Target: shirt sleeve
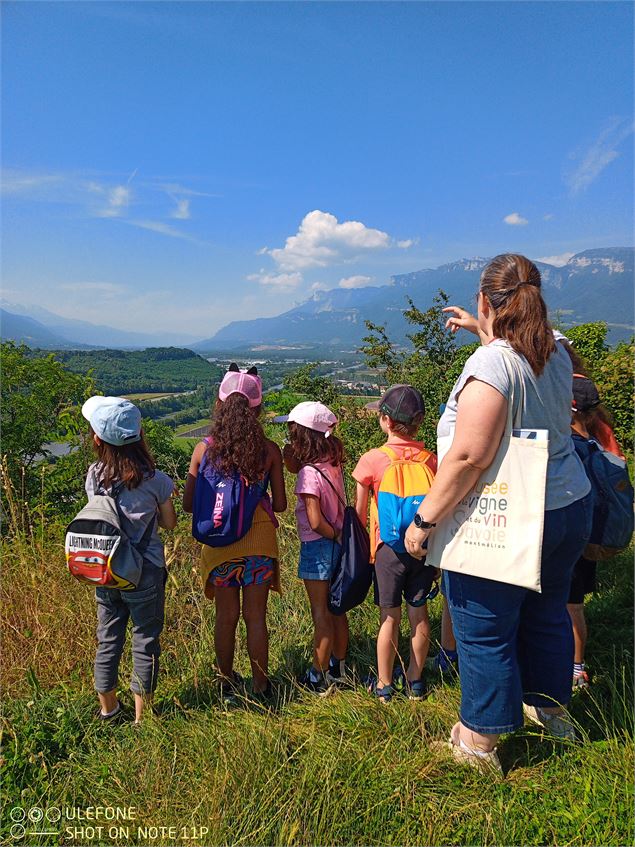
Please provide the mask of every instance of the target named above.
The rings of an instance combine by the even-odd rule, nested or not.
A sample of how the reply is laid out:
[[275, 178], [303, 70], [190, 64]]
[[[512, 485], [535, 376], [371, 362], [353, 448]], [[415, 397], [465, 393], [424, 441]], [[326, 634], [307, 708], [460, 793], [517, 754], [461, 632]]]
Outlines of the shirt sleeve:
[[174, 482], [168, 475], [158, 470], [155, 475], [157, 486], [157, 495], [158, 503], [161, 504], [170, 499], [174, 490]]
[[510, 392], [510, 378], [503, 359], [505, 355], [497, 346], [491, 344], [477, 349], [467, 361], [455, 388], [455, 395], [458, 395], [470, 378], [474, 378], [491, 386], [501, 393], [507, 400]]
[[368, 487], [372, 486], [374, 478], [374, 464], [372, 460], [372, 451], [369, 451], [362, 455], [352, 473], [353, 479], [360, 484]]
[[319, 478], [318, 472], [314, 468], [303, 466], [298, 473], [295, 488], [295, 495], [307, 494], [319, 497], [320, 493]]
[[86, 493], [89, 498], [93, 496], [95, 492], [94, 483], [94, 469], [95, 465], [92, 463], [88, 470], [86, 479], [85, 484], [85, 489]]

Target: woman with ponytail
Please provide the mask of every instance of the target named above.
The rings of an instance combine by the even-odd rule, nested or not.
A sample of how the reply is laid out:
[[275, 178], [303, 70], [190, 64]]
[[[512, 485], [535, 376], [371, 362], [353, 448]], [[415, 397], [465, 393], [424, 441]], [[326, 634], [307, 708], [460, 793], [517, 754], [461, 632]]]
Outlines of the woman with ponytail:
[[477, 318], [459, 307], [449, 307], [448, 329], [465, 328], [480, 336], [482, 346], [469, 358], [450, 395], [438, 427], [438, 436], [455, 435], [429, 492], [406, 534], [406, 547], [411, 555], [422, 557], [422, 545], [433, 527], [469, 492], [494, 459], [503, 436], [512, 385], [505, 359], [512, 355], [524, 389], [521, 427], [547, 430], [549, 442], [541, 568], [542, 593], [479, 577], [445, 571], [444, 584], [457, 643], [462, 694], [459, 722], [452, 729], [448, 747], [455, 759], [467, 764], [501, 770], [495, 747], [500, 734], [513, 731], [523, 725], [523, 714], [554, 736], [571, 739], [575, 734], [563, 708], [570, 701], [573, 639], [566, 606], [573, 567], [588, 539], [591, 518], [590, 485], [570, 438], [572, 367], [568, 353], [555, 340], [542, 296], [540, 272], [532, 262], [518, 254], [503, 254], [493, 259], [481, 273]]
[[[271, 690], [268, 674], [268, 633], [266, 621], [267, 600], [270, 588], [280, 591], [275, 512], [285, 512], [287, 505], [280, 448], [266, 437], [259, 419], [262, 405], [262, 384], [255, 367], [244, 373], [233, 363], [221, 382], [212, 420], [210, 436], [195, 446], [184, 491], [183, 505], [186, 512], [192, 512], [197, 478], [204, 457], [221, 475], [229, 477], [238, 473], [248, 485], [261, 485], [263, 497], [256, 509], [251, 526], [246, 534], [233, 543], [217, 547], [202, 545], [200, 564], [205, 596], [217, 602], [214, 634], [216, 657], [221, 677], [221, 694], [226, 703], [234, 702], [243, 679], [233, 670], [236, 629], [242, 610], [247, 632], [247, 648], [252, 670], [252, 692], [258, 697], [268, 696]], [[270, 483], [271, 500], [266, 492]]]

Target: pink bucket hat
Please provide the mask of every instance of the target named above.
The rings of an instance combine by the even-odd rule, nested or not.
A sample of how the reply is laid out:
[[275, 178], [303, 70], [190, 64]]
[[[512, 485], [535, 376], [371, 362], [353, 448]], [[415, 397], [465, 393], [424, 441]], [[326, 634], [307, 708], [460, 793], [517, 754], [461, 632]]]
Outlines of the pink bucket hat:
[[296, 405], [288, 415], [280, 416], [273, 418], [274, 422], [294, 422], [313, 430], [324, 433], [326, 438], [330, 435], [338, 422], [336, 415], [326, 406], [319, 402], [309, 401], [305, 401]]
[[219, 388], [218, 395], [219, 399], [223, 402], [233, 393], [238, 393], [244, 396], [248, 401], [250, 408], [255, 408], [261, 405], [262, 401], [262, 383], [261, 379], [256, 372], [242, 372], [238, 370], [236, 365], [232, 364], [229, 370], [224, 376]]

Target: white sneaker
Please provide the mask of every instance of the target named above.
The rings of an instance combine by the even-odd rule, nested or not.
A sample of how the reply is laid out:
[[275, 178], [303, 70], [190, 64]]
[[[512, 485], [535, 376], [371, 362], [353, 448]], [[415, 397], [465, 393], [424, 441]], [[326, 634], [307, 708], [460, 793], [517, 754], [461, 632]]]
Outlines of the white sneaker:
[[479, 753], [472, 752], [454, 744], [452, 737], [446, 741], [436, 741], [431, 743], [431, 749], [440, 752], [448, 753], [458, 762], [478, 769], [484, 773], [495, 774], [499, 776], [504, 776], [503, 770], [495, 747], [492, 751]]
[[576, 734], [574, 726], [566, 713], [556, 714], [547, 713], [539, 707], [523, 704], [523, 711], [526, 717], [532, 722], [542, 727], [547, 733], [556, 738], [571, 741], [576, 741]]

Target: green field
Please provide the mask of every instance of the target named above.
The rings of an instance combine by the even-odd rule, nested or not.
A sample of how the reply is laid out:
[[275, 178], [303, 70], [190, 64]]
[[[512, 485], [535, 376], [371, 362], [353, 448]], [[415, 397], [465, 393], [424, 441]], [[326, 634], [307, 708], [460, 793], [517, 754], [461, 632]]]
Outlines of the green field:
[[146, 400], [155, 400], [162, 398], [173, 396], [180, 392], [160, 392], [154, 393], [150, 392], [148, 393], [134, 393], [125, 395], [127, 399], [131, 400], [133, 402], [141, 401]]
[[[101, 725], [94, 717], [96, 702], [91, 683], [95, 620], [93, 593], [65, 574], [62, 525], [53, 524], [30, 539], [18, 537], [4, 542], [2, 594], [4, 734], [2, 835], [10, 841], [11, 807], [135, 807], [135, 822], [119, 821], [120, 830], [95, 838], [54, 825], [55, 834], [30, 837], [31, 845], [76, 844], [184, 844], [183, 829], [200, 837], [193, 843], [211, 845], [385, 845], [443, 844], [620, 845], [633, 843], [633, 724], [632, 705], [633, 576], [631, 552], [599, 566], [600, 591], [588, 603], [589, 636], [588, 661], [594, 673], [592, 689], [575, 696], [570, 710], [581, 736], [579, 743], [554, 743], [529, 727], [504, 738], [499, 752], [507, 777], [501, 781], [457, 765], [430, 749], [432, 740], [446, 738], [458, 712], [459, 686], [431, 680], [430, 697], [420, 704], [399, 698], [384, 707], [358, 686], [321, 699], [304, 692], [292, 681], [310, 659], [311, 621], [304, 590], [295, 573], [298, 546], [291, 509], [282, 519], [280, 534], [284, 596], [272, 595], [269, 606], [271, 669], [278, 699], [267, 709], [247, 695], [239, 707], [228, 711], [220, 702], [214, 665], [213, 634], [214, 606], [203, 598], [193, 567], [198, 556], [184, 515], [175, 534], [165, 536], [169, 570], [161, 676], [155, 714], [140, 727]], [[373, 666], [377, 612], [370, 600], [352, 613], [350, 661], [358, 678]], [[244, 630], [240, 624], [235, 668], [249, 677]], [[121, 698], [129, 707], [132, 699], [126, 688], [131, 659], [126, 652], [122, 674]], [[439, 638], [440, 600], [431, 603], [434, 642]], [[177, 827], [154, 837], [148, 827]], [[86, 826], [86, 822], [66, 821], [66, 825]]]
[[175, 436], [179, 437], [183, 437], [185, 433], [189, 432], [190, 430], [205, 426], [210, 427], [210, 420], [209, 416], [206, 418], [202, 418], [196, 421], [185, 424], [179, 426], [174, 430]]

